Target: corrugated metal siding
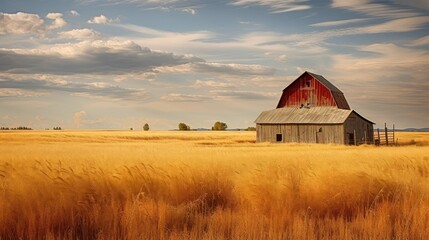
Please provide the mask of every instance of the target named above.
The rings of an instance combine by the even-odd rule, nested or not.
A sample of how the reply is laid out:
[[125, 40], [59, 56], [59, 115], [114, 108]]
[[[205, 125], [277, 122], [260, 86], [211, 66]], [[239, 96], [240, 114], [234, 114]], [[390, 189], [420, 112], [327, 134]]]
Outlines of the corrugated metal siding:
[[333, 107], [315, 107], [311, 108], [279, 108], [267, 111], [262, 112], [259, 116], [255, 121], [255, 123], [277, 124], [277, 123], [290, 124], [340, 124], [345, 122], [345, 121], [352, 111], [353, 110], [348, 110], [340, 109]]
[[291, 143], [291, 142], [302, 143], [329, 143], [344, 144], [344, 125], [342, 124], [329, 125], [325, 124], [257, 124], [257, 142], [276, 142], [276, 134], [282, 134], [282, 142]]

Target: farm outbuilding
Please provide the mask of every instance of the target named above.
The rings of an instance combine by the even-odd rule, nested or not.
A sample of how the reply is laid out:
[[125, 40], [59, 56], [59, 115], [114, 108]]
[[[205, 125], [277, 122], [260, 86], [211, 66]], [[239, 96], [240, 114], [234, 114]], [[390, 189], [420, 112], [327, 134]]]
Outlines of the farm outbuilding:
[[266, 111], [262, 112], [256, 120], [257, 142], [287, 142], [310, 143], [361, 144], [372, 144], [374, 140], [373, 127], [374, 123], [363, 117], [355, 111], [351, 110], [342, 92], [322, 76], [308, 72], [304, 73], [284, 89], [276, 109]]

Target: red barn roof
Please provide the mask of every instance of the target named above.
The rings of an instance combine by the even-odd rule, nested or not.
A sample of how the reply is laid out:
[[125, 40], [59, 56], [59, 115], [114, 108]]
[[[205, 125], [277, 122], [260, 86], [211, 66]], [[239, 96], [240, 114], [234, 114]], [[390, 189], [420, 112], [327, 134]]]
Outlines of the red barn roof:
[[325, 106], [336, 107], [340, 109], [350, 109], [350, 108], [342, 92], [336, 87], [322, 76], [312, 73], [306, 71], [288, 86], [285, 88], [277, 106], [277, 108], [292, 107], [320, 107]]

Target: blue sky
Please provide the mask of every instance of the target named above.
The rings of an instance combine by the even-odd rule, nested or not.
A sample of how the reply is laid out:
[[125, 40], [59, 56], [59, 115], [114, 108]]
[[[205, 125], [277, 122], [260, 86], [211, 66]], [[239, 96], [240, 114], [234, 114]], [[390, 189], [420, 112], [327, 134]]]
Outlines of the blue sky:
[[196, 0], [77, 0], [73, 1], [55, 0], [10, 1], [2, 0], [0, 7], [0, 126], [28, 126], [38, 129], [60, 126], [66, 129], [141, 129], [145, 121], [154, 129], [174, 129], [182, 121], [194, 128], [209, 128], [218, 120], [226, 122], [230, 128], [242, 128], [250, 126], [261, 111], [275, 108], [284, 88], [306, 70], [322, 75], [343, 91], [351, 107], [380, 126], [387, 122], [400, 128], [413, 127], [429, 127], [429, 2], [421, 0], [396, 0], [390, 1], [348, 0], [318, 1], [296, 0], [226, 0], [218, 1]]

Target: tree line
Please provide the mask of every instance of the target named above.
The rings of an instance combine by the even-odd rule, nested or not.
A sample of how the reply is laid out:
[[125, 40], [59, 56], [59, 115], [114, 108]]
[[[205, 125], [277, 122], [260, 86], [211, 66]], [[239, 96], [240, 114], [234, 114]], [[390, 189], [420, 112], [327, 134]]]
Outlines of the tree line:
[[14, 128], [4, 127], [0, 127], [0, 130], [32, 130], [32, 128], [23, 126], [21, 126]]
[[[212, 127], [211, 128], [212, 131], [225, 131], [228, 127], [226, 123], [220, 121], [216, 121]], [[178, 130], [181, 131], [190, 131], [192, 130], [190, 126], [188, 124], [181, 122], [178, 125]], [[143, 127], [144, 132], [145, 131], [149, 131], [150, 128], [148, 123], [145, 123]], [[256, 131], [256, 128], [254, 127], [249, 127], [243, 130], [247, 131]]]

